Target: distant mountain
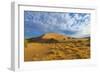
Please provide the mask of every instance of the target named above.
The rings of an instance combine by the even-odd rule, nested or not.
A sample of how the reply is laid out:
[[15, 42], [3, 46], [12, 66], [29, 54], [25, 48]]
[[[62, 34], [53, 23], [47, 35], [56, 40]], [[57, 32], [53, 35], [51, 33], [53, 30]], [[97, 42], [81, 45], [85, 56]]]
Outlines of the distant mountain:
[[38, 37], [26, 39], [30, 42], [63, 42], [67, 41], [71, 39], [77, 39], [79, 38], [74, 38], [67, 36], [56, 33], [48, 33], [44, 34]]

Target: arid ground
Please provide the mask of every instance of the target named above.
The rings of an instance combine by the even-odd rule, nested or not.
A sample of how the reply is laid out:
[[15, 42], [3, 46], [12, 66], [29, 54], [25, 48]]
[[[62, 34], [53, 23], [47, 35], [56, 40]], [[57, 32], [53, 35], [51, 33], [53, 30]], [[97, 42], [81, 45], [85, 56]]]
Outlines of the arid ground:
[[49, 33], [45, 34], [39, 37], [35, 38], [25, 39], [24, 42], [24, 60], [25, 62], [34, 61], [40, 61], [55, 60], [65, 60], [80, 59], [86, 59], [90, 58], [90, 37], [80, 38], [73, 38], [66, 36], [54, 33]]

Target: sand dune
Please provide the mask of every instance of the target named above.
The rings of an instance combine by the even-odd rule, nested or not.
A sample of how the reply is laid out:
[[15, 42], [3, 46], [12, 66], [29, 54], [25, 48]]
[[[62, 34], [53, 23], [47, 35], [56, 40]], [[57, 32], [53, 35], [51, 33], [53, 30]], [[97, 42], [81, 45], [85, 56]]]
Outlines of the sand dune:
[[25, 42], [24, 59], [26, 62], [31, 61], [38, 61], [53, 60], [62, 60], [67, 59], [65, 60], [76, 59], [86, 59], [90, 58], [90, 40], [89, 36], [88, 38], [73, 38], [59, 34], [55, 33], [49, 33], [45, 34], [39, 37], [27, 39], [25, 39], [25, 40], [24, 44]]

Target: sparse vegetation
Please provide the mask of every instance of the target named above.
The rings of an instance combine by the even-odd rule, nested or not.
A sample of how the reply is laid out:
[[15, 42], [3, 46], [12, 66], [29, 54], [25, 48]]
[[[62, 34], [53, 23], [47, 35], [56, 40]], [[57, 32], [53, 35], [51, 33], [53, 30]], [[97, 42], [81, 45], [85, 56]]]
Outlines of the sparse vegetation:
[[[38, 41], [36, 40], [32, 42], [32, 40], [29, 44], [28, 40], [25, 40], [24, 43], [25, 48], [24, 55], [24, 60], [27, 61], [38, 61], [53, 60], [61, 60], [68, 59], [66, 60], [73, 59], [86, 59], [90, 58], [90, 38], [72, 39], [70, 38], [66, 40], [66, 38], [63, 38], [62, 40], [57, 40], [52, 38], [50, 39], [48, 41], [48, 39], [43, 42], [43, 39], [41, 40], [42, 42], [38, 42], [39, 40]], [[61, 41], [63, 40], [64, 40], [65, 41]]]

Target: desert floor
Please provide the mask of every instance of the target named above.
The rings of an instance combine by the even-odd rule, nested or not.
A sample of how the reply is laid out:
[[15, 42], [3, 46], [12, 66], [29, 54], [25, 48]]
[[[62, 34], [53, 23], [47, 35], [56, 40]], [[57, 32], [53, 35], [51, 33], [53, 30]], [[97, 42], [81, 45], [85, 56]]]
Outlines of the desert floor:
[[40, 61], [55, 60], [64, 60], [79, 59], [89, 59], [90, 57], [90, 39], [84, 38], [86, 39], [71, 39], [65, 42], [60, 42], [56, 43], [58, 42], [54, 43], [55, 42], [51, 43], [47, 43], [35, 42], [27, 42], [25, 41], [24, 56], [24, 60], [25, 62], [32, 61]]

